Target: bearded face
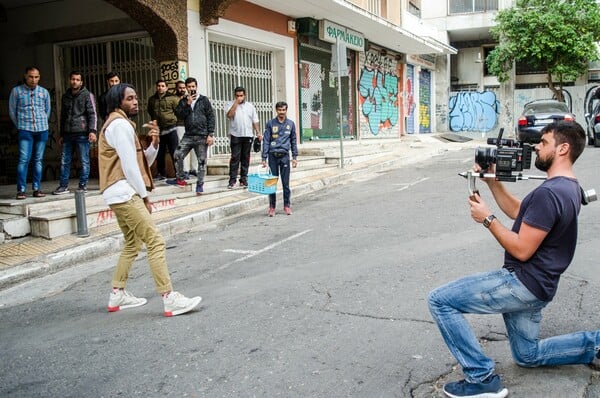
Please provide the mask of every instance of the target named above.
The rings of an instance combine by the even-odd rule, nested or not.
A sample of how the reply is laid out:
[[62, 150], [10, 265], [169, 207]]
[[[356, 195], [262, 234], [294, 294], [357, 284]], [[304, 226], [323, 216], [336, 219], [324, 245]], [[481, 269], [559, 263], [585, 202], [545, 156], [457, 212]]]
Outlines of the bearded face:
[[548, 171], [551, 166], [552, 166], [554, 159], [554, 154], [553, 152], [548, 154], [544, 157], [540, 156], [538, 151], [536, 158], [535, 163], [536, 168], [544, 172]]

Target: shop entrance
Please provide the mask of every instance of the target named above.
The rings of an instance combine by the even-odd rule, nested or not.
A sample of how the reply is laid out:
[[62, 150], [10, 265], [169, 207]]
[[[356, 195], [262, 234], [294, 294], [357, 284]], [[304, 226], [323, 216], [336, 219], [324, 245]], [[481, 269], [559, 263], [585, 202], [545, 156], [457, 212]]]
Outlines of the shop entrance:
[[259, 125], [263, 128], [268, 120], [274, 117], [274, 93], [273, 52], [246, 48], [230, 44], [215, 42], [210, 42], [210, 97], [216, 116], [215, 143], [212, 148], [213, 154], [229, 154], [230, 152], [227, 130], [226, 104], [234, 98], [234, 88], [242, 85], [246, 90], [247, 100], [255, 106], [259, 117]]

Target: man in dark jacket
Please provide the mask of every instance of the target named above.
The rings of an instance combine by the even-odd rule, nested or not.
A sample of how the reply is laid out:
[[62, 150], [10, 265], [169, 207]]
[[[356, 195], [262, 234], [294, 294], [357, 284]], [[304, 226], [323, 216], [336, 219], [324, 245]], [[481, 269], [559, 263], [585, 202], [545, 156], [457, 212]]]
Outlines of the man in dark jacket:
[[[290, 174], [290, 150], [292, 157], [291, 164], [294, 169], [298, 165], [297, 159], [298, 153], [295, 122], [287, 118], [287, 110], [288, 106], [286, 102], [280, 101], [275, 104], [277, 117], [269, 121], [266, 126], [263, 136], [262, 147], [262, 166], [267, 168], [267, 163], [272, 174], [280, 177], [282, 183], [283, 191], [284, 212], [287, 216], [292, 214], [290, 201], [291, 193], [289, 184]], [[276, 194], [270, 194], [268, 216], [272, 218], [275, 214], [276, 202]]]
[[193, 148], [198, 160], [196, 194], [200, 195], [204, 192], [203, 187], [206, 165], [208, 147], [214, 143], [215, 117], [215, 112], [208, 98], [197, 93], [197, 79], [190, 77], [185, 80], [188, 95], [181, 99], [175, 111], [177, 118], [184, 120], [185, 128], [185, 132], [181, 140], [175, 153], [176, 169], [177, 178], [173, 180], [167, 180], [167, 183], [183, 187], [187, 186], [184, 179], [183, 163], [184, 159]]
[[156, 180], [164, 180], [166, 175], [166, 152], [168, 150], [174, 165], [175, 161], [174, 154], [179, 142], [177, 131], [177, 123], [178, 119], [175, 115], [175, 110], [179, 102], [179, 97], [168, 92], [168, 87], [165, 80], [159, 79], [156, 83], [156, 93], [149, 98], [147, 110], [152, 120], [156, 120], [160, 129], [160, 140], [157, 158], [157, 171]]
[[53, 194], [57, 195], [69, 193], [69, 183], [72, 155], [76, 146], [81, 165], [78, 190], [87, 192], [87, 184], [90, 172], [90, 143], [96, 141], [97, 116], [93, 95], [83, 85], [83, 80], [81, 72], [73, 71], [70, 75], [70, 87], [62, 97], [59, 144], [62, 148], [60, 184]]

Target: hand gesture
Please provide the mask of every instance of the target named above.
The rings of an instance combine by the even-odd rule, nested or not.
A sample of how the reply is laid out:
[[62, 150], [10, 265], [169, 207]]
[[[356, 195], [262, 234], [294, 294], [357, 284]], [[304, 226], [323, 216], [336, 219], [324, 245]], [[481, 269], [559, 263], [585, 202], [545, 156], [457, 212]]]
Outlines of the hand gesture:
[[146, 134], [150, 137], [151, 141], [151, 144], [156, 148], [158, 147], [160, 134], [159, 131], [160, 131], [156, 120], [153, 120], [143, 125], [142, 127], [149, 128], [148, 134]]

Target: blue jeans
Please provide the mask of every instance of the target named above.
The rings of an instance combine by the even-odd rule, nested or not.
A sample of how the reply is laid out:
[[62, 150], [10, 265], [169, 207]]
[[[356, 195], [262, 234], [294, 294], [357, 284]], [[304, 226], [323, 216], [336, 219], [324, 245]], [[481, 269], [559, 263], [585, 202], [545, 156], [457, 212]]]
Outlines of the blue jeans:
[[[289, 186], [290, 172], [290, 161], [289, 154], [285, 153], [277, 154], [269, 152], [268, 157], [268, 164], [272, 175], [279, 176], [282, 184], [283, 192], [283, 197], [284, 207], [290, 207], [290, 201], [291, 191]], [[276, 194], [269, 194], [269, 204], [270, 208], [276, 208]]]
[[513, 357], [519, 366], [528, 367], [565, 365], [572, 364], [588, 364], [592, 362], [596, 353], [600, 347], [600, 331], [578, 332], [539, 340], [541, 311], [548, 303], [537, 298], [520, 282], [514, 274], [505, 269], [495, 271], [480, 273], [451, 282], [432, 291], [428, 298], [430, 311], [449, 349], [461, 366], [468, 382], [480, 382], [494, 372], [494, 361], [484, 354], [479, 343], [463, 314], [502, 314], [505, 324]]
[[87, 185], [90, 172], [90, 159], [89, 154], [90, 144], [88, 136], [67, 136], [63, 137], [61, 165], [60, 182], [60, 186], [67, 187], [69, 183], [70, 172], [72, 160], [72, 156], [76, 146], [78, 153], [82, 168], [79, 180], [79, 185]]
[[18, 130], [19, 148], [19, 158], [17, 166], [17, 192], [26, 192], [27, 174], [30, 160], [33, 154], [32, 187], [33, 191], [40, 190], [43, 169], [42, 162], [46, 144], [48, 137], [48, 130], [35, 132], [24, 130]]

